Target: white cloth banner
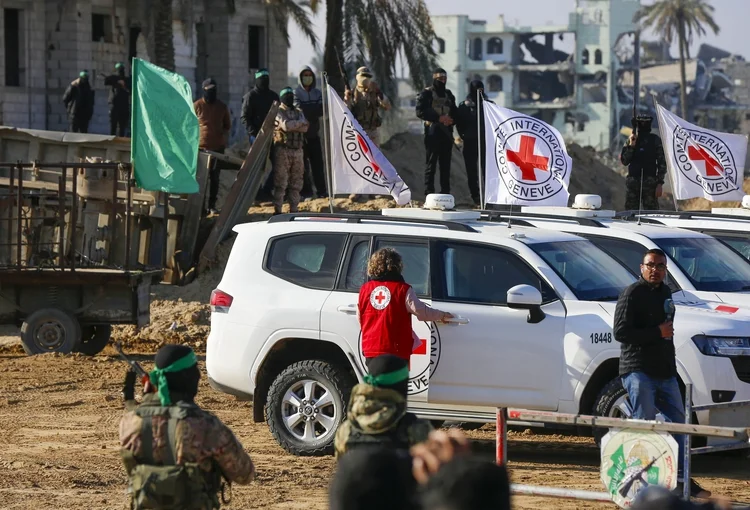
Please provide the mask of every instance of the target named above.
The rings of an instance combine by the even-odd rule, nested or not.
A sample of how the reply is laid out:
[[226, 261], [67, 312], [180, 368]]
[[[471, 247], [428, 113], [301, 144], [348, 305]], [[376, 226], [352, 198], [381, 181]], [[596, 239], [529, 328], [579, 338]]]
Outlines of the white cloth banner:
[[351, 193], [356, 194], [390, 194], [399, 205], [407, 205], [411, 199], [411, 192], [392, 165], [370, 139], [333, 88], [327, 85], [330, 134], [333, 194]]
[[657, 104], [658, 121], [668, 169], [671, 175], [674, 195], [679, 200], [700, 197], [713, 201], [743, 200], [744, 192], [742, 187], [748, 140], [745, 135], [730, 134], [713, 131], [691, 124]]
[[568, 189], [572, 167], [572, 160], [568, 154], [561, 134], [553, 127], [535, 118], [501, 107], [489, 102], [484, 103], [486, 151], [485, 203], [516, 205], [558, 206], [567, 206], [569, 195]]

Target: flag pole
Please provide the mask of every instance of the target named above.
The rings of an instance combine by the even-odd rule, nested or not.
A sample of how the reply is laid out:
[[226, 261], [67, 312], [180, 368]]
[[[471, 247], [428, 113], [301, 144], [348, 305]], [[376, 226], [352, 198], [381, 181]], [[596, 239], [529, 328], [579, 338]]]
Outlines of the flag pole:
[[482, 178], [482, 161], [481, 142], [483, 134], [481, 131], [481, 119], [480, 115], [483, 115], [481, 106], [480, 105], [480, 98], [482, 89], [477, 89], [477, 96], [476, 100], [477, 110], [477, 145], [477, 168], [479, 185], [480, 203], [480, 209], [484, 210], [484, 198]]
[[328, 188], [329, 202], [329, 208], [331, 213], [333, 214], [333, 199], [334, 197], [333, 190], [331, 160], [331, 149], [329, 142], [329, 138], [330, 114], [328, 100], [328, 88], [327, 73], [322, 72], [323, 80], [323, 129], [325, 164], [326, 165], [325, 174]]
[[[673, 175], [673, 170], [667, 161], [667, 172], [668, 172], [672, 189], [672, 196], [675, 209], [676, 213], [679, 209], [676, 197], [676, 180]], [[654, 105], [656, 115], [656, 119], [659, 125], [659, 130], [662, 140], [665, 140], [665, 136], [664, 131], [663, 124], [660, 120], [659, 111], [659, 105], [656, 98], [656, 95], [652, 90], [651, 95]]]

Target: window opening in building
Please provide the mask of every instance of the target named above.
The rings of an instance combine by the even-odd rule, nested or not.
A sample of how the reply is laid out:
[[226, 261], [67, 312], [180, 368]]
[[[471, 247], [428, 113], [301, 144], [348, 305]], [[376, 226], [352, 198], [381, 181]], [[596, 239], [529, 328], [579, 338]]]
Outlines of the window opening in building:
[[249, 70], [257, 70], [266, 67], [265, 50], [266, 43], [265, 36], [265, 30], [264, 26], [250, 25], [248, 27], [248, 66]]
[[588, 65], [590, 61], [590, 56], [589, 51], [588, 49], [584, 49], [582, 52], [582, 65]]
[[501, 76], [497, 75], [491, 75], [488, 79], [488, 92], [502, 92], [503, 88], [503, 80]]
[[487, 43], [487, 54], [503, 54], [503, 40], [497, 37], [492, 37]]
[[20, 26], [21, 12], [17, 9], [4, 9], [4, 31], [5, 63], [5, 86], [21, 86], [21, 37]]
[[92, 41], [97, 42], [106, 42], [110, 43], [113, 42], [112, 31], [112, 19], [110, 15], [102, 14], [92, 13]]
[[601, 65], [603, 62], [603, 54], [601, 50], [599, 49], [598, 48], [595, 52], [595, 65]]

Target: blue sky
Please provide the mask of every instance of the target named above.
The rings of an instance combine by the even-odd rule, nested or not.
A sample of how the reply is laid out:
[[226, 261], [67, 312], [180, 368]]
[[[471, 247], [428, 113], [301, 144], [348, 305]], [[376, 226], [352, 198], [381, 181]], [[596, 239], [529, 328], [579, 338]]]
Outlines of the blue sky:
[[[569, 12], [573, 10], [575, 4], [574, 0], [450, 0], [425, 0], [431, 12], [437, 15], [456, 14], [469, 14], [472, 18], [492, 20], [502, 13], [505, 17], [506, 23], [525, 25], [567, 24]], [[704, 42], [744, 56], [750, 61], [750, 38], [746, 37], [750, 15], [750, 0], [709, 0], [715, 8], [714, 17], [721, 29], [718, 37], [712, 34], [694, 43], [691, 54], [695, 54], [699, 45]], [[310, 63], [314, 53], [308, 41], [303, 37], [294, 24], [290, 22], [291, 46], [288, 59], [290, 71], [298, 72], [301, 67]], [[315, 19], [316, 30], [322, 46], [325, 36], [325, 17], [321, 15]], [[651, 4], [654, 0], [642, 0], [642, 4]], [[677, 56], [676, 46], [671, 53]]]

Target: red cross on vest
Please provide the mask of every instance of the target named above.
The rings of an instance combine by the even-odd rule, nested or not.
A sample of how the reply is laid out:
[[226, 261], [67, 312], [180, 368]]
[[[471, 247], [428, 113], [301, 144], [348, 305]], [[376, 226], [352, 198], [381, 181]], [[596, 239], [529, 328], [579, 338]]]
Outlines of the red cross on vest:
[[692, 144], [688, 146], [688, 157], [693, 161], [702, 161], [705, 163], [706, 173], [706, 177], [719, 176], [722, 174], [719, 170], [723, 170], [722, 165], [717, 161], [701, 146], [693, 146]]
[[375, 299], [380, 305], [386, 299], [386, 295], [384, 294], [382, 290], [381, 289], [375, 297]]
[[536, 138], [532, 136], [522, 135], [519, 151], [506, 150], [507, 154], [508, 160], [518, 166], [522, 171], [521, 179], [527, 181], [537, 181], [535, 169], [548, 171], [549, 158], [539, 155], [535, 155], [535, 146]]

